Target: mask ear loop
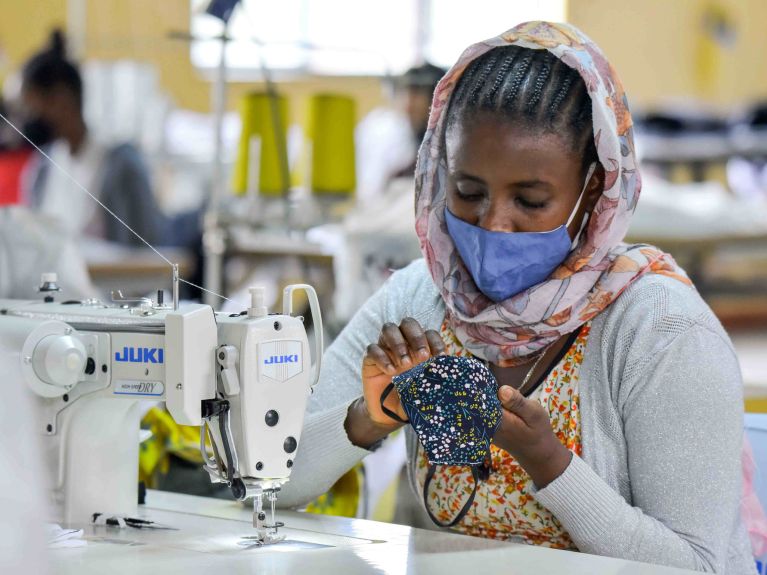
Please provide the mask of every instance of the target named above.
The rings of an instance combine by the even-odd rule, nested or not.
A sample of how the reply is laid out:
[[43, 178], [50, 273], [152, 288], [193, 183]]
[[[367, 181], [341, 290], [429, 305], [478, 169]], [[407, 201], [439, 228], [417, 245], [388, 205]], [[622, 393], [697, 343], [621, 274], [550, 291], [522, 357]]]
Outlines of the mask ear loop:
[[[597, 162], [592, 162], [588, 169], [584, 184], [578, 200], [565, 225], [565, 228], [569, 227], [573, 220], [576, 216], [586, 190], [591, 178], [595, 172], [597, 166]], [[584, 216], [584, 218], [579, 230], [575, 236], [571, 244], [571, 250], [575, 247], [578, 241], [590, 218], [589, 219], [590, 214], [587, 212]]]
[[389, 417], [400, 423], [406, 424], [410, 421], [402, 419], [399, 415], [387, 408], [384, 404], [386, 399], [394, 388], [394, 384], [392, 381], [384, 390], [381, 395], [380, 401], [380, 405], [383, 412]]
[[477, 492], [479, 481], [479, 477], [478, 466], [474, 465], [470, 466], [471, 467], [474, 484], [471, 494], [467, 501], [453, 520], [447, 523], [443, 523], [437, 518], [433, 514], [429, 506], [428, 497], [429, 487], [436, 471], [436, 465], [430, 463], [424, 483], [423, 494], [423, 501], [425, 509], [429, 517], [437, 527], [448, 528], [453, 527], [463, 520], [472, 506]]

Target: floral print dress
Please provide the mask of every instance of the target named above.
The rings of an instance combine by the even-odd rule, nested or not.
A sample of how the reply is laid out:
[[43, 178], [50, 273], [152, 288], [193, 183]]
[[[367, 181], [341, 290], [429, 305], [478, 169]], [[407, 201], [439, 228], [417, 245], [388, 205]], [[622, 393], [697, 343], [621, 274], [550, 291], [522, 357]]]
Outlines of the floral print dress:
[[[532, 493], [533, 481], [510, 454], [492, 444], [488, 473], [479, 483], [474, 503], [466, 516], [453, 528], [465, 534], [503, 540], [515, 540], [543, 546], [564, 549], [577, 549], [568, 534], [553, 514], [536, 501]], [[589, 333], [589, 324], [585, 324], [561, 358], [529, 398], [539, 401], [549, 414], [553, 431], [562, 443], [575, 454], [581, 455], [580, 415], [578, 390], [580, 368]], [[442, 522], [448, 523], [456, 516], [467, 500], [473, 487], [474, 481], [469, 467], [439, 465], [429, 487], [428, 500], [431, 512]], [[459, 356], [470, 356], [445, 322], [440, 331], [446, 346], [446, 353]], [[422, 492], [429, 464], [423, 449], [419, 446], [417, 458], [416, 479]]]

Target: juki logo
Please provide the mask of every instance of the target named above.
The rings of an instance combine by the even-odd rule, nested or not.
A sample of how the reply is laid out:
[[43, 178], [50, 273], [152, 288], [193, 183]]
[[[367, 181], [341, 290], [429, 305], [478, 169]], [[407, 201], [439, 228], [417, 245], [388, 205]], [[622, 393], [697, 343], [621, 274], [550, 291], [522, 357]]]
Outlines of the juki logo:
[[268, 365], [275, 364], [298, 363], [299, 359], [297, 354], [293, 354], [289, 355], [273, 355], [268, 358], [264, 360], [264, 364]]
[[164, 348], [132, 347], [124, 347], [122, 353], [118, 352], [115, 353], [115, 361], [120, 362], [143, 363], [149, 363], [160, 364], [164, 363]]

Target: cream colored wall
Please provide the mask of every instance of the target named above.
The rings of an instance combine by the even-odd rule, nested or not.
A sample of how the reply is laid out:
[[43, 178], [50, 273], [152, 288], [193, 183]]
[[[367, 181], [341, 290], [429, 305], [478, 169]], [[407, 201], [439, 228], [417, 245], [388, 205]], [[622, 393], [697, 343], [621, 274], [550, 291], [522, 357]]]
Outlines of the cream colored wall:
[[[633, 103], [650, 106], [670, 99], [692, 98], [704, 100], [715, 105], [730, 106], [767, 97], [767, 34], [764, 29], [767, 18], [767, 2], [762, 0], [583, 0], [568, 0], [568, 20], [586, 32], [604, 51], [618, 72]], [[706, 45], [701, 36], [702, 15], [707, 6], [719, 6], [734, 24], [737, 35], [732, 48], [717, 48], [709, 81], [702, 80], [699, 74], [700, 57]]]
[[[708, 86], [701, 85], [697, 72], [700, 43], [699, 25], [702, 10], [711, 0], [568, 0], [568, 19], [588, 33], [604, 50], [619, 72], [634, 103], [649, 105], [672, 98], [702, 98], [716, 104], [729, 105], [767, 96], [767, 76], [764, 63], [767, 52], [767, 34], [763, 31], [767, 17], [767, 2], [763, 0], [717, 0], [716, 4], [723, 6], [736, 26], [738, 37], [732, 49], [721, 51], [720, 63]], [[189, 0], [69, 0], [86, 4], [85, 58], [128, 58], [154, 63], [158, 68], [163, 86], [179, 106], [206, 112], [210, 107], [210, 84], [202, 78], [190, 63], [186, 43], [167, 39], [170, 30], [189, 30]], [[44, 42], [51, 27], [66, 24], [67, 0], [0, 0], [0, 46], [4, 59], [0, 60], [0, 78], [17, 67]], [[303, 119], [307, 95], [319, 91], [340, 91], [356, 97], [360, 116], [383, 101], [379, 80], [367, 78], [321, 78], [282, 83], [281, 89], [290, 97], [293, 120]], [[235, 107], [240, 94], [258, 85], [234, 83], [229, 88], [229, 106]]]
[[0, 0], [0, 80], [4, 80], [12, 72], [42, 44], [47, 41], [48, 31], [55, 26], [63, 26], [66, 21], [66, 0]]

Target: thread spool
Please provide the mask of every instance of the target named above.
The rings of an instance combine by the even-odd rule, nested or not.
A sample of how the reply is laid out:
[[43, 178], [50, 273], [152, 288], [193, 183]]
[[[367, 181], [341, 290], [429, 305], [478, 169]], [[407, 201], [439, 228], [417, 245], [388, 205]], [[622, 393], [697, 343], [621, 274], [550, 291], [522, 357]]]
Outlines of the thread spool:
[[287, 156], [288, 101], [284, 95], [276, 95], [278, 114], [273, 113], [271, 98], [267, 93], [255, 92], [245, 96], [241, 102], [240, 109], [242, 126], [233, 183], [233, 189], [236, 194], [257, 193], [266, 196], [281, 196], [289, 182], [285, 182], [281, 166], [282, 158]]
[[354, 135], [356, 116], [356, 103], [351, 97], [335, 94], [316, 94], [310, 98], [309, 104], [307, 134], [308, 144], [309, 185], [313, 194], [342, 198], [352, 196], [356, 186]]

